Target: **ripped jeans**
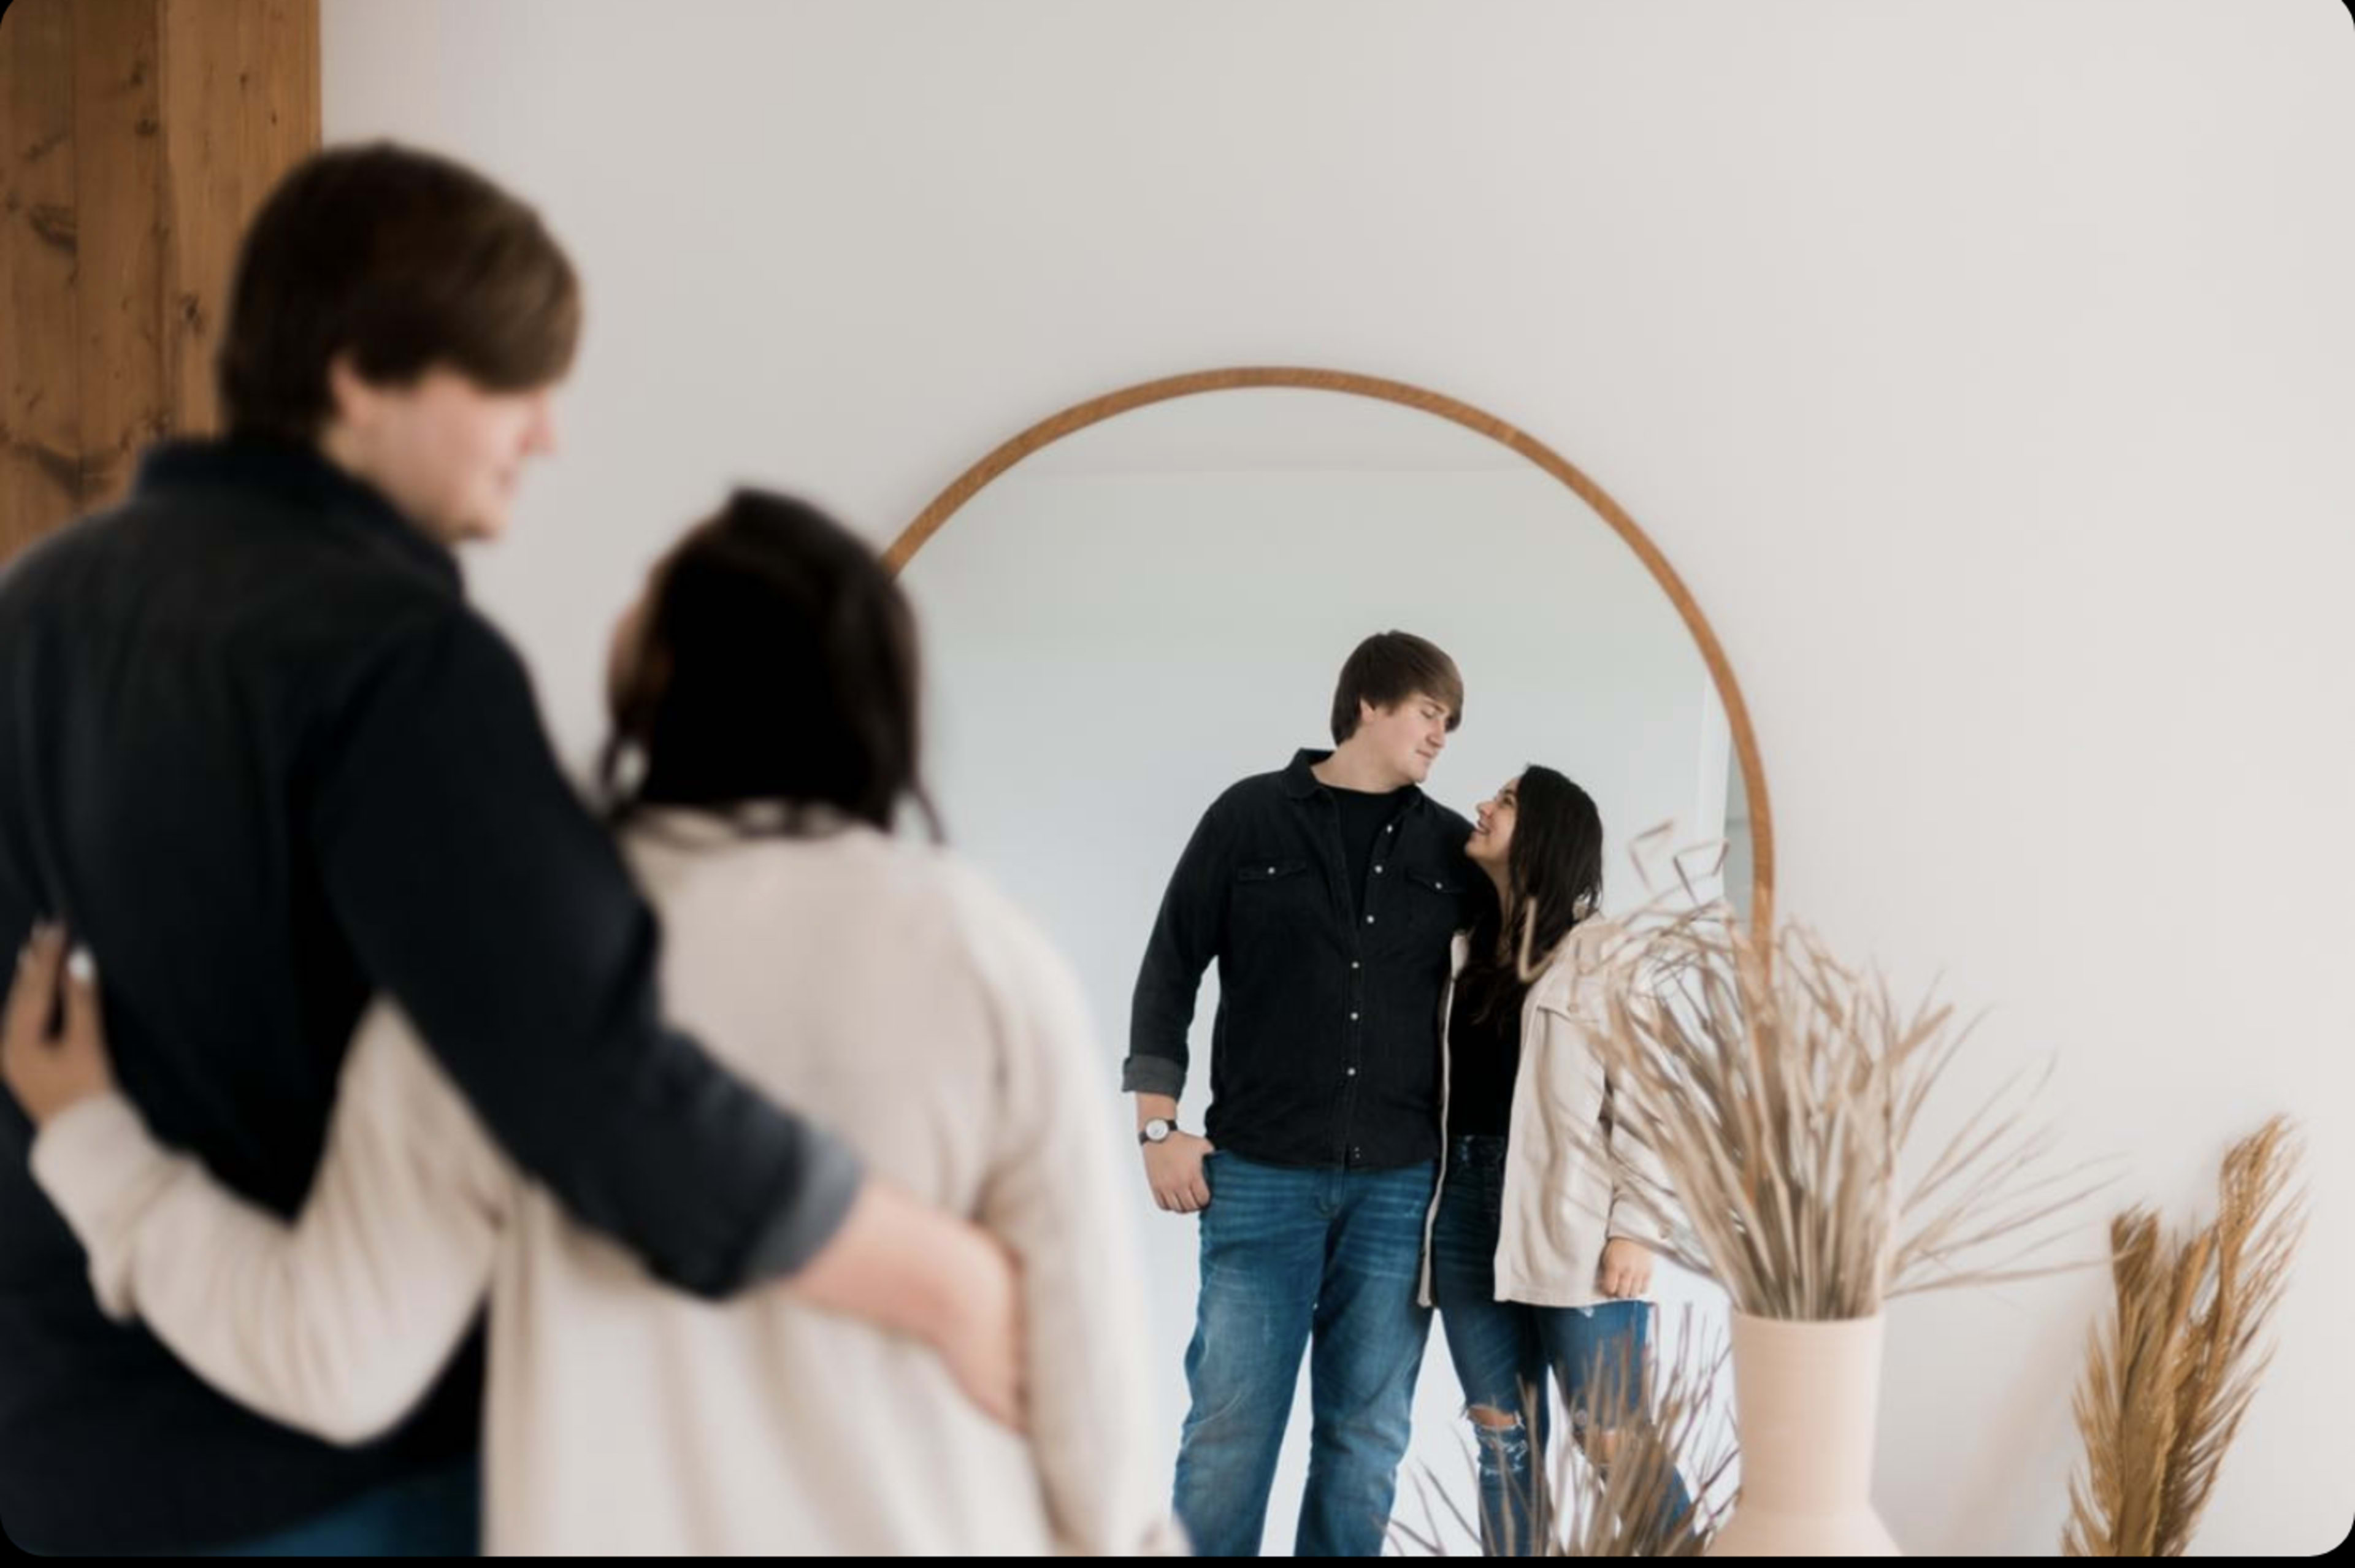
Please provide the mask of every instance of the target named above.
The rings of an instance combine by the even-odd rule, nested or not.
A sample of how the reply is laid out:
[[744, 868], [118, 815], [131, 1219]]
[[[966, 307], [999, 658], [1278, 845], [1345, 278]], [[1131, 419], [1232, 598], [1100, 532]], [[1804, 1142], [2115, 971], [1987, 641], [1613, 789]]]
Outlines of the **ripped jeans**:
[[[1433, 1295], [1468, 1408], [1503, 1413], [1510, 1421], [1497, 1426], [1473, 1422], [1478, 1459], [1483, 1548], [1488, 1555], [1542, 1554], [1532, 1537], [1531, 1501], [1550, 1432], [1546, 1379], [1550, 1371], [1582, 1445], [1588, 1432], [1614, 1430], [1638, 1394], [1650, 1324], [1651, 1307], [1640, 1301], [1610, 1301], [1586, 1308], [1540, 1307], [1495, 1300], [1494, 1260], [1499, 1240], [1507, 1140], [1499, 1136], [1458, 1136], [1448, 1139], [1448, 1167], [1432, 1241]], [[1677, 1477], [1664, 1510], [1669, 1523], [1685, 1518], [1692, 1505], [1681, 1476]], [[1532, 1410], [1523, 1411], [1524, 1384], [1533, 1391]]]

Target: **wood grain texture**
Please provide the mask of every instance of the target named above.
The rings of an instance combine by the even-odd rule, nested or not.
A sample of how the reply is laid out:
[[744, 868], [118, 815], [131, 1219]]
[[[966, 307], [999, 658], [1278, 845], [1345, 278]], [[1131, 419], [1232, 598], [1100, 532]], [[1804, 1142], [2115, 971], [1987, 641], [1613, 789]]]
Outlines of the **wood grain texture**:
[[0, 561], [54, 528], [122, 496], [143, 447], [165, 433], [203, 433], [218, 426], [213, 362], [223, 301], [243, 228], [277, 179], [320, 142], [318, 0], [14, 0], [0, 30]]
[[0, 560], [70, 517], [79, 510], [81, 485], [78, 333], [79, 251], [74, 99], [75, 12], [67, 0], [18, 0], [0, 24], [0, 120], [5, 123], [5, 190], [0, 190], [0, 286], [5, 286], [7, 326], [0, 349], [5, 364], [5, 405], [0, 405]]
[[1770, 799], [1761, 752], [1744, 699], [1720, 640], [1688, 588], [1651, 539], [1616, 502], [1584, 473], [1536, 438], [1486, 411], [1436, 391], [1406, 383], [1337, 370], [1292, 367], [1238, 367], [1187, 373], [1127, 387], [1076, 404], [1039, 421], [993, 449], [955, 479], [904, 528], [883, 555], [887, 569], [897, 574], [975, 494], [1023, 458], [1061, 438], [1122, 413], [1172, 399], [1240, 388], [1295, 388], [1371, 398], [1423, 411], [1491, 438], [1538, 465], [1576, 493], [1626, 543], [1666, 592], [1695, 640], [1723, 702], [1750, 805], [1753, 849], [1752, 927], [1763, 933], [1774, 930], [1774, 843]]
[[214, 364], [238, 244], [255, 210], [284, 172], [320, 144], [319, 27], [316, 0], [160, 0], [160, 30], [164, 40], [165, 144], [161, 191], [168, 283], [163, 304], [165, 360], [175, 432], [205, 434], [219, 426]]
[[73, 87], [80, 267], [78, 304], [79, 437], [83, 510], [108, 505], [124, 494], [139, 451], [164, 433], [168, 425], [161, 325], [162, 293], [161, 222], [156, 201], [160, 140], [159, 40], [155, 0], [77, 0]]

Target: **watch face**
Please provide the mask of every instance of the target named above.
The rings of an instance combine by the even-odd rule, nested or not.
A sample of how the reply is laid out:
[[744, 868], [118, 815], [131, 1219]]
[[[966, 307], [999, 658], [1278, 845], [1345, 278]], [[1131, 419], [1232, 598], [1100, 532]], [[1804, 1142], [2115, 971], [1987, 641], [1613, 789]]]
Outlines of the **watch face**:
[[1173, 1124], [1167, 1120], [1156, 1118], [1148, 1121], [1145, 1130], [1149, 1141], [1156, 1142], [1165, 1141], [1173, 1130]]

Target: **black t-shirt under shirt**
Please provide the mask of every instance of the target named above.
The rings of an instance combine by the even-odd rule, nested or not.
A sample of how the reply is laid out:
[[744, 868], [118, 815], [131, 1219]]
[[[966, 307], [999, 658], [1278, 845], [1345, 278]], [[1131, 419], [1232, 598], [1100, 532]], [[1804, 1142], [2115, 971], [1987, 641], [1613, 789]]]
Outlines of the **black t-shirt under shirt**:
[[1345, 853], [1343, 866], [1350, 880], [1353, 912], [1362, 914], [1366, 900], [1366, 888], [1377, 844], [1401, 802], [1398, 792], [1370, 793], [1327, 786], [1337, 805]]
[[1508, 991], [1486, 1020], [1474, 1017], [1491, 989], [1468, 970], [1456, 985], [1450, 1008], [1447, 1131], [1449, 1137], [1468, 1136], [1508, 1136], [1510, 1112], [1520, 1047], [1522, 998]]

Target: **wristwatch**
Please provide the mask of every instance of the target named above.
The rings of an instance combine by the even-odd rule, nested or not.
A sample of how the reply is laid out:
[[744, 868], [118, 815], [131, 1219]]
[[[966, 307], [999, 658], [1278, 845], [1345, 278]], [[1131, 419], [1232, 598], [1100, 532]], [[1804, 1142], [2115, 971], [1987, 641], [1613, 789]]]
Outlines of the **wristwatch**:
[[1163, 1143], [1178, 1130], [1176, 1123], [1172, 1119], [1154, 1118], [1147, 1121], [1137, 1136], [1140, 1146]]

